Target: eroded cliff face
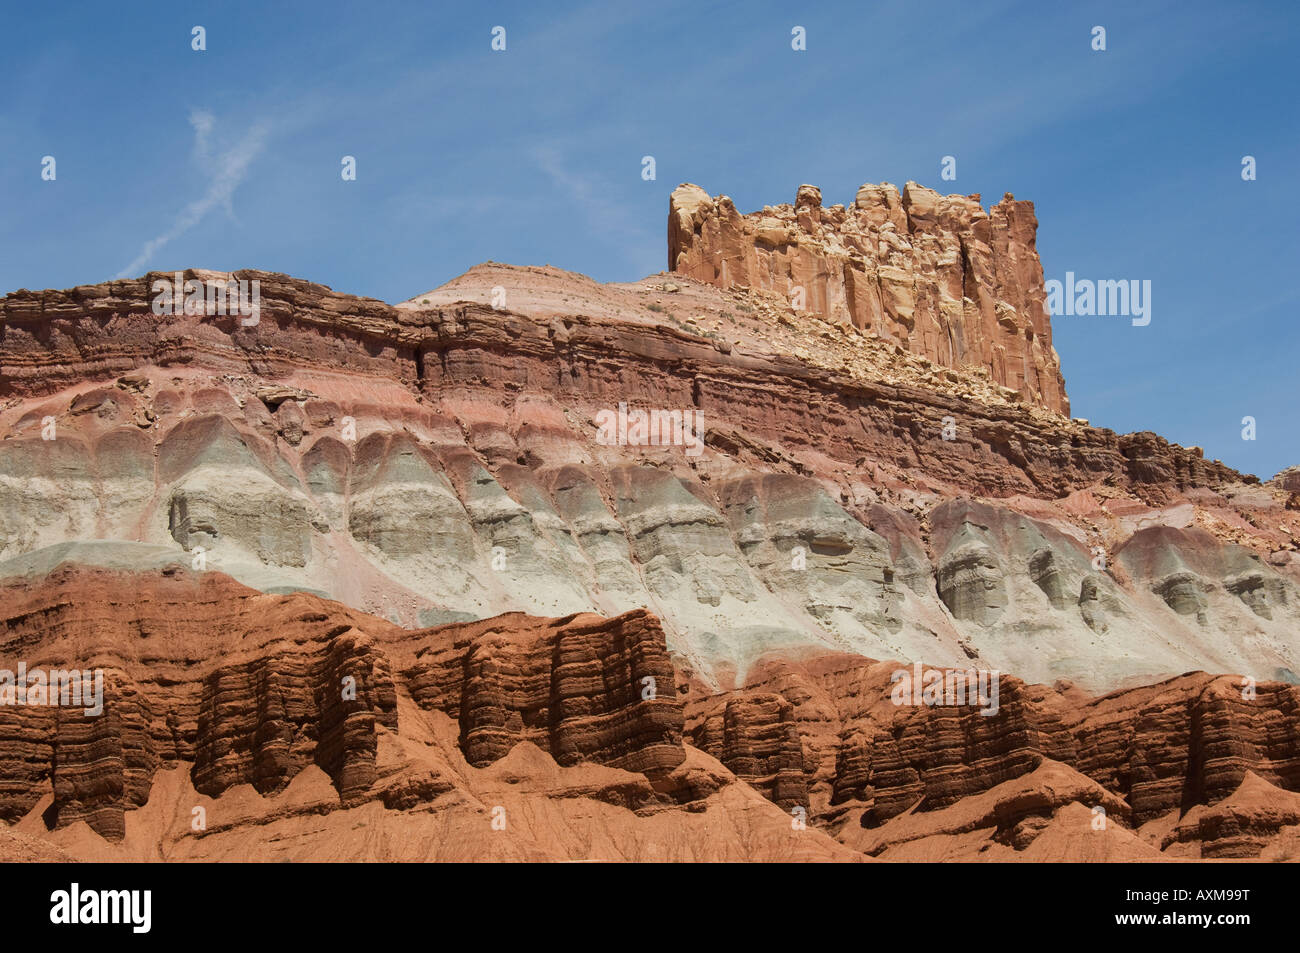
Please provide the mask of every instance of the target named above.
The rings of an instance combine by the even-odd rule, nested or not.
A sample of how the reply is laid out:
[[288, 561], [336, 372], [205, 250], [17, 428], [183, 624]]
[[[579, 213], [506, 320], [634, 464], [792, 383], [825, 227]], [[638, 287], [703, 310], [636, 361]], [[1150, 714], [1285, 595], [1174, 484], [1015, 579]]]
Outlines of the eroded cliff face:
[[[910, 667], [838, 654], [807, 661], [767, 659], [743, 690], [720, 694], [694, 693], [687, 707], [687, 738], [777, 801], [810, 805], [811, 815], [845, 841], [875, 856], [898, 857], [907, 843], [959, 832], [944, 826], [982, 802], [997, 801], [999, 787], [1016, 796], [974, 825], [997, 828], [988, 837], [1023, 851], [1064, 806], [1076, 801], [1091, 809], [1102, 806], [1111, 824], [1139, 833], [1146, 844], [1175, 857], [1256, 857], [1279, 838], [1294, 838], [1296, 819], [1289, 807], [1300, 788], [1300, 688], [1290, 684], [1194, 673], [1093, 699], [1069, 684], [1033, 685], [1001, 672], [997, 691], [977, 703], [935, 696], [939, 704], [923, 704], [918, 696], [898, 705], [900, 674], [911, 675]], [[1244, 800], [1235, 823], [1201, 822], [1231, 811], [1207, 807]], [[722, 734], [717, 721], [733, 710], [745, 710], [744, 726]], [[1045, 767], [1062, 783], [1059, 788], [1036, 777]], [[952, 682], [954, 670], [934, 671], [939, 676]], [[913, 823], [916, 813], [931, 815], [925, 823]], [[776, 746], [772, 738], [798, 738]], [[1073, 839], [1088, 840], [1081, 829]]]
[[157, 771], [185, 766], [195, 793], [213, 800], [244, 784], [265, 796], [279, 795], [310, 765], [329, 776], [341, 808], [376, 800], [409, 806], [454, 789], [448, 778], [400, 777], [378, 763], [380, 737], [399, 734], [399, 695], [421, 710], [443, 712], [456, 726], [457, 747], [466, 764], [481, 770], [501, 760], [521, 743], [548, 755], [556, 765], [603, 764], [643, 777], [627, 796], [676, 803], [650, 786], [651, 779], [673, 793], [692, 790], [682, 742], [683, 713], [663, 633], [655, 618], [641, 610], [611, 619], [589, 614], [547, 620], [516, 613], [481, 622], [410, 631], [307, 594], [265, 596], [217, 572], [195, 572], [181, 565], [140, 573], [84, 568], [68, 562], [47, 575], [4, 585], [0, 627], [0, 660], [23, 660], [31, 671], [71, 667], [105, 672], [102, 714], [89, 716], [81, 707], [11, 699], [0, 710], [7, 752], [0, 764], [0, 818], [14, 823], [46, 800], [42, 815], [50, 829], [66, 828], [82, 821], [111, 841], [126, 836], [125, 814], [148, 803]]
[[944, 367], [987, 367], [994, 381], [1055, 412], [1068, 415], [1069, 403], [1052, 339], [1042, 268], [1035, 246], [1037, 225], [1032, 203], [1007, 196], [986, 211], [977, 196], [943, 195], [909, 181], [901, 193], [892, 184], [862, 185], [852, 205], [824, 207], [818, 187], [801, 185], [794, 202], [743, 215], [726, 195], [711, 197], [697, 185], [683, 184], [671, 194], [668, 226], [669, 270], [725, 288], [745, 286], [796, 297], [800, 309], [836, 319], [895, 343]]
[[219, 573], [179, 566], [125, 573], [64, 563], [51, 572], [0, 585], [0, 660], [24, 659], [31, 669], [94, 668], [107, 676], [99, 714], [29, 696], [1, 707], [0, 856], [39, 846], [42, 855], [95, 859], [734, 859], [1135, 859], [1300, 856], [1300, 687], [1196, 673], [1094, 699], [1070, 685], [1035, 685], [1001, 672], [952, 704], [897, 697], [899, 665], [840, 653], [763, 660], [743, 688], [716, 694], [671, 663], [664, 632], [653, 615], [639, 609], [610, 619], [592, 614], [546, 619], [517, 613], [411, 631], [310, 594], [260, 594]]
[[[240, 273], [261, 283], [260, 322], [246, 327], [238, 317], [152, 313], [149, 279], [6, 298], [0, 311], [0, 576], [43, 571], [64, 560], [138, 570], [181, 557], [264, 590], [310, 590], [412, 627], [520, 611], [542, 616], [649, 609], [661, 620], [676, 658], [716, 688], [734, 687], [764, 652], [832, 649], [954, 665], [973, 660], [1038, 681], [1067, 676], [1094, 691], [1200, 668], [1276, 679], [1300, 670], [1296, 538], [1284, 488], [1261, 484], [1150, 433], [1119, 435], [1044, 411], [976, 373], [942, 368], [875, 338], [791, 311], [759, 293], [724, 291], [681, 278], [609, 287], [553, 270], [487, 266], [399, 308], [270, 273]], [[620, 406], [698, 413], [703, 448], [602, 443], [596, 418]], [[515, 311], [479, 304], [502, 287]]]
[[[61, 707], [1, 706], [0, 854], [106, 858], [477, 859], [1094, 859], [1297, 855], [1296, 673], [1300, 671], [1300, 521], [1290, 472], [1265, 483], [1150, 433], [1120, 435], [1068, 417], [1043, 319], [1031, 211], [1009, 200], [993, 210], [909, 188], [901, 197], [870, 188], [854, 211], [824, 209], [808, 189], [761, 241], [719, 201], [675, 202], [682, 263], [723, 234], [740, 242], [705, 278], [673, 273], [613, 286], [551, 268], [484, 265], [396, 307], [268, 272], [186, 272], [197, 283], [259, 282], [259, 318], [153, 311], [154, 276], [62, 291], [16, 292], [0, 302], [0, 648], [11, 664], [99, 666], [106, 674], [105, 712], [91, 719]], [[889, 674], [912, 664], [1002, 672], [1000, 711], [892, 704]], [[601, 420], [630, 409], [692, 420], [692, 441], [613, 439]], [[796, 311], [785, 293], [795, 279], [823, 306]], [[206, 830], [190, 827], [193, 807], [210, 811]], [[1097, 807], [1116, 822], [1094, 838]], [[772, 279], [732, 281], [742, 265]]]

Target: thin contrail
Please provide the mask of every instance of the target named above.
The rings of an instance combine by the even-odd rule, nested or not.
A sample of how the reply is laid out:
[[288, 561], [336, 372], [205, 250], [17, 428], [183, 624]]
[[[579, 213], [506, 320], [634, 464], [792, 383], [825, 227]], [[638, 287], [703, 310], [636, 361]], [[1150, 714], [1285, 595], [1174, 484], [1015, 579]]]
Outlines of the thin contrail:
[[138, 255], [114, 277], [120, 279], [137, 276], [157, 251], [196, 225], [216, 206], [223, 205], [229, 209], [233, 192], [243, 180], [252, 161], [263, 148], [269, 129], [266, 122], [256, 123], [230, 150], [215, 156], [211, 155], [210, 136], [217, 122], [210, 112], [196, 110], [191, 113], [190, 121], [195, 133], [195, 160], [211, 175], [204, 195], [184, 206], [166, 231], [145, 243]]

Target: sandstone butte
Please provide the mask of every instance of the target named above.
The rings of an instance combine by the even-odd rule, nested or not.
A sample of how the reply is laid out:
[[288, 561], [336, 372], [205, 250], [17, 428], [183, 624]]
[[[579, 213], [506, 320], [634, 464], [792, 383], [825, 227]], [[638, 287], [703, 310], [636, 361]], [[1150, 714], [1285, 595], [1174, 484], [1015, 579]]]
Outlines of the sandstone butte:
[[1051, 333], [1042, 268], [1036, 249], [1037, 222], [1032, 202], [1015, 200], [1010, 193], [986, 212], [978, 195], [948, 197], [910, 181], [900, 193], [891, 183], [861, 186], [852, 205], [823, 207], [821, 190], [812, 185], [799, 187], [794, 205], [781, 205], [743, 216], [725, 194], [712, 198], [703, 189], [686, 183], [671, 193], [668, 235], [670, 270], [722, 287], [747, 286], [791, 295], [798, 288], [806, 310], [883, 338], [946, 367], [985, 366], [997, 384], [1016, 390], [1050, 410], [1068, 414], [1069, 405]]
[[[0, 300], [0, 669], [101, 668], [106, 680], [103, 715], [47, 705], [0, 704], [0, 858], [51, 860], [1132, 860], [1300, 857], [1300, 487], [1290, 470], [1264, 482], [1149, 433], [1117, 434], [1071, 417], [1051, 340], [1031, 204], [1007, 199], [990, 209], [913, 186], [864, 186], [851, 208], [823, 206], [816, 188], [748, 217], [691, 185], [674, 191], [669, 207], [670, 272], [619, 285], [553, 269], [489, 263], [396, 306], [274, 273], [187, 271], [200, 284], [258, 280], [261, 318], [152, 312], [154, 275], [61, 291], [15, 292]], [[697, 412], [704, 452], [600, 441], [597, 418], [618, 406]], [[997, 671], [997, 704], [896, 705], [897, 672]]]

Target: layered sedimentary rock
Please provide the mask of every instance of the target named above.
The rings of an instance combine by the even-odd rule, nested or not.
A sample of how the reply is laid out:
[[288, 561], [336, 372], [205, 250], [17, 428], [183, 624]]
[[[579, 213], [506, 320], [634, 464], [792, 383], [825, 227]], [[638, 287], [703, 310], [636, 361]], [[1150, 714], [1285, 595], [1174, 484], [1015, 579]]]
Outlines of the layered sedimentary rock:
[[[480, 386], [540, 398], [559, 395], [571, 411], [584, 412], [623, 402], [694, 408], [706, 416], [713, 440], [723, 447], [747, 435], [776, 445], [792, 458], [811, 448], [845, 462], [901, 450], [932, 478], [988, 495], [1067, 492], [1108, 477], [1153, 493], [1221, 486], [1241, 477], [1229, 468], [1148, 433], [1125, 435], [1025, 413], [1007, 401], [976, 402], [946, 386], [921, 370], [913, 387], [843, 377], [776, 353], [723, 353], [711, 335], [671, 325], [577, 315], [550, 321], [476, 305], [421, 311], [335, 293], [320, 285], [262, 272], [237, 272], [261, 280], [261, 322], [245, 328], [236, 316], [153, 315], [149, 287], [154, 276], [62, 291], [16, 292], [0, 303], [0, 396], [35, 398], [79, 381], [99, 380], [102, 388], [58, 409], [57, 418], [91, 416], [152, 431], [149, 402], [174, 403], [181, 395], [129, 375], [137, 368], [199, 366], [227, 375], [291, 380], [341, 374], [374, 388], [356, 410], [375, 414], [386, 386], [400, 386], [442, 401]], [[258, 397], [252, 386], [241, 407], [283, 439], [286, 424], [273, 413], [303, 411], [288, 433], [324, 428], [344, 417], [338, 403], [306, 389], [294, 402]], [[512, 430], [526, 422], [500, 417], [497, 436], [515, 438], [497, 449], [527, 456]], [[562, 422], [562, 415], [542, 414], [546, 401], [533, 406], [537, 439]], [[201, 394], [211, 411], [232, 411], [220, 385]], [[957, 425], [954, 439], [942, 439], [945, 417]], [[123, 392], [137, 387], [147, 399], [127, 400]], [[445, 427], [453, 421], [435, 416], [428, 422]], [[493, 430], [484, 420], [479, 443]]]
[[[778, 306], [757, 292], [724, 291], [682, 278], [608, 287], [555, 270], [482, 266], [440, 291], [399, 307], [260, 272], [260, 322], [246, 327], [238, 316], [152, 313], [149, 278], [59, 292], [10, 294], [0, 310], [0, 575], [30, 572], [64, 558], [133, 569], [183, 557], [268, 591], [308, 589], [412, 627], [519, 611], [544, 616], [650, 608], [664, 623], [671, 651], [718, 687], [729, 687], [766, 650], [835, 649], [954, 665], [971, 658], [1042, 681], [1065, 675], [1095, 690], [1199, 667], [1271, 678], [1300, 668], [1296, 543], [1284, 493], [1150, 434], [1118, 435], [1047, 413], [977, 373], [942, 368], [884, 342]], [[1135, 533], [1150, 526], [1200, 527], [1193, 549], [1240, 548], [1260, 557], [1252, 566], [1233, 555], [1157, 573], [1152, 561], [1109, 566]], [[691, 414], [704, 448], [603, 443], [597, 418], [623, 405]], [[503, 287], [515, 312], [476, 302]], [[1156, 542], [1171, 551], [1186, 546], [1167, 535]]]
[[1161, 848], [1170, 855], [1221, 859], [1297, 860], [1296, 848], [1300, 835], [1300, 794], [1280, 789], [1251, 771], [1231, 795], [1212, 805], [1194, 805], [1161, 841]]
[[[803, 779], [815, 817], [835, 827], [887, 828], [903, 812], [939, 812], [1035, 771], [1046, 762], [1063, 765], [1092, 781], [1107, 797], [1084, 806], [1103, 804], [1111, 822], [1133, 829], [1152, 825], [1151, 841], [1161, 848], [1195, 841], [1203, 856], [1243, 856], [1238, 822], [1198, 820], [1227, 814], [1233, 804], [1207, 816], [1206, 810], [1231, 798], [1254, 777], [1282, 792], [1300, 792], [1300, 689], [1295, 685], [1197, 673], [1091, 700], [1070, 686], [1027, 685], [1015, 676], [998, 673], [998, 690], [974, 702], [964, 696], [935, 694], [929, 701], [897, 691], [912, 675], [912, 669], [850, 656], [828, 656], [802, 663], [772, 659], [742, 691], [694, 697], [687, 706], [687, 735], [696, 745], [760, 783], [771, 773], [770, 766], [744, 764], [750, 738], [724, 735], [714, 728], [719, 712], [742, 706], [757, 713], [782, 711], [782, 726], [794, 725], [801, 746], [785, 755], [785, 763], [804, 762]], [[1053, 812], [1065, 802], [1047, 799], [1013, 819]], [[770, 735], [773, 717], [751, 717], [751, 736]], [[930, 672], [952, 684], [953, 670], [924, 670]], [[1271, 837], [1262, 835], [1252, 843], [1255, 857]], [[1166, 834], [1169, 817], [1182, 825], [1179, 833]], [[1294, 822], [1273, 818], [1271, 834]], [[891, 833], [874, 843], [880, 851], [892, 844]], [[790, 789], [798, 785], [798, 775], [785, 779]], [[1267, 829], [1264, 818], [1250, 822]]]
[[82, 821], [109, 839], [124, 836], [124, 813], [146, 804], [157, 771], [185, 763], [195, 791], [213, 799], [244, 783], [264, 795], [276, 795], [313, 764], [331, 779], [343, 807], [378, 798], [401, 801], [400, 793], [376, 790], [379, 731], [398, 732], [398, 692], [459, 721], [463, 756], [476, 768], [493, 764], [526, 740], [564, 765], [594, 762], [661, 779], [683, 764], [682, 715], [662, 630], [653, 617], [641, 611], [610, 619], [589, 615], [547, 621], [515, 613], [482, 623], [411, 632], [309, 595], [262, 595], [220, 574], [179, 568], [139, 574], [65, 566], [49, 575], [4, 586], [0, 618], [0, 667], [102, 669], [106, 678], [102, 714], [11, 699], [0, 709], [7, 755], [0, 763], [0, 817], [13, 822], [35, 807], [48, 783], [54, 792], [45, 820], [56, 829]]
[[[204, 677], [192, 751], [194, 788], [213, 797], [238, 783], [248, 783], [261, 793], [280, 792], [305, 765], [316, 763], [334, 780], [344, 804], [362, 799], [375, 780], [375, 724], [396, 728], [395, 690], [385, 657], [377, 653], [373, 638], [346, 630], [308, 654], [296, 645], [292, 651], [270, 651], [241, 664], [224, 665]], [[191, 757], [187, 751], [177, 753], [187, 761]]]
[[1300, 493], [1300, 466], [1290, 467], [1280, 472], [1273, 478], [1273, 482], [1282, 488], [1292, 493]]
[[463, 755], [477, 768], [498, 761], [521, 741], [530, 741], [565, 766], [592, 761], [660, 778], [682, 763], [682, 711], [662, 629], [655, 618], [641, 610], [608, 620], [590, 615], [547, 622], [509, 614], [484, 622], [444, 627], [430, 645], [418, 648], [414, 665], [402, 673], [413, 697], [422, 707], [442, 710], [459, 722]]
[[41, 779], [48, 778], [54, 790], [48, 818], [58, 827], [84, 820], [107, 837], [123, 836], [123, 812], [146, 803], [154, 774], [166, 763], [192, 762], [195, 790], [214, 797], [239, 784], [250, 784], [261, 793], [278, 793], [305, 765], [316, 764], [329, 775], [345, 803], [353, 800], [374, 781], [375, 724], [394, 725], [394, 687], [372, 637], [352, 626], [347, 612], [332, 616], [312, 609], [313, 597], [264, 597], [216, 573], [195, 574], [179, 568], [141, 575], [63, 568], [46, 577], [5, 585], [0, 636], [6, 668], [12, 671], [21, 658], [29, 667], [45, 664], [103, 670], [106, 683], [103, 715], [91, 716], [76, 708], [0, 707], [0, 717], [17, 720], [19, 758], [4, 762], [8, 797], [0, 809], [10, 821], [28, 811], [41, 795]]
[[909, 181], [901, 193], [891, 184], [863, 185], [851, 206], [823, 206], [820, 188], [800, 186], [794, 203], [742, 215], [727, 195], [712, 197], [696, 185], [680, 185], [669, 198], [668, 269], [721, 287], [746, 286], [795, 296], [796, 307], [850, 323], [947, 367], [986, 367], [997, 383], [1023, 393], [1047, 409], [1065, 414], [1070, 412], [1058, 357], [1053, 347], [1041, 264], [1036, 249], [1037, 222], [1032, 202], [1015, 200], [1010, 194], [986, 211], [978, 196], [942, 195]]
[[[212, 856], [213, 845], [244, 837], [245, 856], [266, 856], [263, 825], [316, 859], [348, 821], [302, 824], [302, 817], [365, 816], [364, 829], [419, 830], [443, 816], [486, 852], [523, 850], [511, 825], [541, 815], [562, 830], [546, 856], [599, 859], [594, 840], [562, 834], [581, 817], [600, 816], [602, 842], [629, 859], [654, 859], [652, 831], [668, 832], [673, 856], [743, 859], [925, 856], [926, 850], [1001, 851], [1009, 858], [1254, 857], [1287, 851], [1300, 820], [1300, 687], [1197, 673], [1092, 699], [1070, 686], [1031, 685], [1007, 673], [967, 680], [960, 696], [925, 695], [921, 684], [955, 690], [955, 671], [925, 668], [915, 694], [899, 693], [917, 669], [840, 653], [764, 661], [745, 687], [717, 694], [672, 665], [658, 620], [646, 612], [541, 619], [518, 614], [410, 631], [308, 594], [260, 594], [218, 573], [180, 569], [130, 573], [65, 566], [47, 575], [3, 587], [0, 659], [24, 658], [32, 668], [88, 667], [106, 672], [101, 713], [28, 700], [0, 707], [6, 749], [0, 764], [0, 818], [37, 843], [79, 851], [148, 850], [155, 856]], [[441, 850], [430, 844], [400, 851], [412, 860]], [[374, 846], [354, 843], [347, 850], [377, 859]], [[1099, 816], [1112, 833], [1097, 839]]]
[[[994, 208], [912, 187], [865, 187], [853, 209], [823, 208], [815, 189], [801, 189], [796, 204], [742, 218], [725, 201], [687, 190], [673, 197], [673, 273], [613, 286], [554, 269], [487, 264], [397, 307], [261, 271], [258, 316], [153, 313], [154, 276], [62, 291], [16, 292], [0, 302], [0, 647], [13, 664], [103, 668], [104, 712], [92, 719], [66, 707], [0, 706], [0, 853], [84, 858], [327, 859], [1147, 859], [1171, 856], [1300, 858], [1295, 812], [1300, 632], [1300, 502], [1288, 471], [1266, 484], [1151, 433], [1119, 435], [1069, 417], [1042, 303], [1032, 207], [1008, 199]], [[921, 665], [1003, 672], [980, 704], [894, 704], [892, 674]], [[654, 413], [671, 423], [650, 442], [601, 421]], [[216, 286], [232, 276], [195, 270], [182, 277]]]
[[782, 807], [809, 806], [802, 745], [793, 716], [793, 705], [777, 693], [745, 692], [712, 697], [717, 701], [707, 712], [702, 712], [692, 734], [695, 745], [712, 754], [738, 776], [764, 792], [769, 798]]

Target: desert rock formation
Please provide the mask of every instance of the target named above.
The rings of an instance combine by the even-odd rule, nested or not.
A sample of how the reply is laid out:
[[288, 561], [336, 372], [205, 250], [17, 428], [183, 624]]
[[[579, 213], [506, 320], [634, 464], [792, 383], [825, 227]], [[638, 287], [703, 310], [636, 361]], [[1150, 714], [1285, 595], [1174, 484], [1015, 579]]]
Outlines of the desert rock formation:
[[671, 665], [663, 630], [648, 612], [544, 619], [518, 614], [411, 631], [309, 594], [261, 594], [222, 575], [175, 566], [136, 574], [64, 564], [48, 574], [10, 582], [1, 589], [0, 658], [25, 657], [35, 666], [92, 665], [108, 674], [102, 716], [36, 704], [0, 708], [6, 756], [0, 763], [0, 819], [11, 825], [1, 856], [196, 859], [242, 855], [256, 859], [426, 859], [452, 856], [547, 859], [847, 859], [993, 855], [1007, 859], [1142, 859], [1292, 855], [1300, 822], [1300, 687], [1261, 682], [1247, 699], [1239, 677], [1195, 674], [1094, 699], [1069, 686], [1030, 685], [1004, 674], [992, 717], [975, 704], [946, 707], [894, 703], [891, 676], [899, 664], [834, 653], [799, 661], [765, 659], [744, 688], [716, 694]]
[[[233, 278], [259, 282], [259, 316], [154, 311], [154, 275], [59, 291], [19, 291], [0, 300], [0, 669], [73, 666], [105, 673], [104, 713], [47, 705], [0, 705], [0, 856], [63, 859], [509, 859], [718, 860], [1299, 858], [1300, 489], [1291, 470], [1265, 482], [1148, 432], [1121, 435], [1070, 416], [1045, 313], [1032, 205], [1007, 198], [993, 207], [911, 186], [864, 186], [852, 208], [823, 207], [816, 188], [750, 217], [690, 186], [672, 195], [669, 273], [610, 285], [554, 268], [486, 264], [396, 306], [275, 273], [187, 271], [181, 277], [212, 289]], [[898, 671], [996, 673], [997, 706], [894, 704]], [[654, 440], [632, 438], [635, 413], [666, 421]]]
[[[34, 666], [94, 665], [108, 675], [102, 716], [41, 704], [0, 707], [6, 758], [0, 760], [0, 819], [15, 825], [13, 848], [88, 858], [219, 858], [231, 841], [253, 857], [380, 859], [451, 859], [608, 859], [853, 859], [855, 853], [816, 831], [795, 832], [783, 812], [682, 739], [683, 707], [658, 621], [641, 610], [608, 620], [591, 614], [548, 620], [518, 614], [412, 632], [308, 594], [262, 595], [216, 572], [195, 573], [180, 565], [144, 574], [67, 566], [3, 587], [0, 658], [24, 657]], [[339, 834], [376, 816], [395, 831], [392, 844]], [[455, 843], [402, 842], [400, 817], [435, 841], [455, 833]], [[290, 827], [271, 842], [256, 843], [263, 828]], [[301, 817], [328, 818], [304, 828]], [[203, 824], [190, 823], [201, 806]]]
[[[554, 270], [482, 266], [447, 291], [396, 308], [272, 273], [239, 273], [261, 281], [261, 322], [248, 328], [235, 317], [151, 313], [148, 278], [58, 292], [14, 293], [0, 308], [0, 575], [25, 574], [67, 558], [125, 570], [155, 567], [181, 554], [265, 591], [309, 590], [414, 627], [520, 611], [542, 616], [649, 609], [663, 622], [673, 654], [717, 688], [733, 687], [763, 652], [837, 650], [955, 665], [971, 660], [1043, 682], [1066, 676], [1095, 691], [1201, 668], [1274, 679], [1299, 670], [1296, 527], [1284, 492], [1148, 433], [1118, 435], [1029, 405], [979, 373], [941, 368], [882, 341], [796, 313], [760, 293], [724, 291], [679, 278], [608, 287]], [[595, 417], [620, 405], [698, 413], [704, 452], [692, 457], [680, 446], [602, 445]], [[480, 303], [504, 286], [515, 311]]]
[[823, 206], [821, 190], [812, 185], [800, 185], [794, 202], [743, 215], [726, 195], [711, 197], [697, 185], [683, 184], [671, 194], [668, 226], [669, 270], [725, 288], [743, 286], [791, 295], [802, 292], [802, 309], [842, 322], [900, 345], [944, 367], [987, 367], [993, 380], [1058, 413], [1070, 413], [1059, 361], [1052, 344], [1042, 269], [1035, 246], [1037, 223], [1032, 202], [1015, 200], [1010, 194], [985, 211], [978, 196], [942, 195], [910, 181], [901, 193], [890, 183], [862, 185], [852, 205]]

